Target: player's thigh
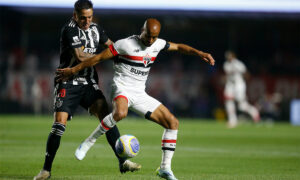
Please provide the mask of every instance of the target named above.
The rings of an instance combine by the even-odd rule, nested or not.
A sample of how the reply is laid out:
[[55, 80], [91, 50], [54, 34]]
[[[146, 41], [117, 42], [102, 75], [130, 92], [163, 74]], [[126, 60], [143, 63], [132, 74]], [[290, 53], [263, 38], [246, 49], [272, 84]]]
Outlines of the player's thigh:
[[80, 104], [83, 107], [90, 113], [93, 115], [94, 115], [101, 120], [102, 119], [109, 113], [108, 109], [108, 105], [105, 97], [101, 90], [99, 88], [97, 84], [93, 84], [89, 85], [86, 85], [83, 89], [83, 94], [84, 94], [81, 99]]
[[225, 99], [234, 99], [235, 96], [234, 91], [235, 88], [234, 87], [232, 84], [226, 84], [225, 87], [224, 91], [224, 95]]
[[56, 117], [57, 115], [58, 117], [54, 119], [60, 119], [60, 117], [65, 117], [60, 115], [61, 114], [67, 113], [68, 115], [67, 119], [70, 120], [72, 117], [76, 108], [77, 108], [80, 102], [80, 100], [82, 96], [81, 91], [81, 87], [68, 84], [57, 84], [54, 91], [54, 112], [58, 113], [59, 114], [54, 116]]
[[144, 116], [145, 118], [155, 122], [165, 128], [170, 129], [177, 129], [178, 127], [178, 121], [172, 113], [163, 105], [159, 101], [145, 93], [141, 96], [136, 96], [138, 97], [134, 100], [134, 104], [132, 105], [131, 109], [139, 114]]
[[172, 129], [177, 130], [179, 125], [179, 122], [177, 118], [162, 104], [161, 105], [160, 104], [151, 115], [150, 118], [153, 121], [161, 125], [165, 128], [168, 129]]
[[238, 85], [236, 86], [234, 94], [235, 94], [235, 99], [238, 101], [246, 101], [247, 98], [246, 93], [246, 86], [243, 84]]

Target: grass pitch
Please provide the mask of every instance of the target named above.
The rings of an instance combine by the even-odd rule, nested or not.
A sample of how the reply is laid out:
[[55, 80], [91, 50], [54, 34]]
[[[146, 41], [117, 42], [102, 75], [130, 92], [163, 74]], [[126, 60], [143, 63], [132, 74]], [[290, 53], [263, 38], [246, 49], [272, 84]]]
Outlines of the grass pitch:
[[[185, 180], [300, 180], [300, 127], [294, 127], [288, 124], [278, 123], [271, 127], [267, 126], [257, 126], [250, 124], [242, 125], [234, 129], [227, 129], [225, 124], [208, 121], [180, 119], [180, 127], [178, 136], [177, 147], [172, 164], [173, 170], [178, 179]], [[140, 154], [131, 160], [142, 164], [142, 171], [120, 175], [117, 161], [105, 138], [101, 137], [89, 152], [84, 160], [80, 161], [76, 160], [74, 156], [75, 150], [82, 140], [87, 137], [98, 124], [95, 118], [87, 116], [76, 116], [68, 124], [52, 168], [52, 179], [63, 180], [61, 179], [75, 180], [79, 179], [86, 180], [117, 180], [121, 179], [130, 180], [156, 180], [155, 169], [159, 166], [161, 159], [161, 152], [160, 147], [163, 128], [151, 122], [141, 119], [132, 119], [128, 118], [118, 123], [121, 134], [133, 134], [139, 139], [141, 147]], [[0, 118], [0, 179], [31, 179], [39, 172], [43, 165], [46, 141], [52, 125], [52, 117], [45, 116], [41, 117], [27, 116], [2, 116]]]

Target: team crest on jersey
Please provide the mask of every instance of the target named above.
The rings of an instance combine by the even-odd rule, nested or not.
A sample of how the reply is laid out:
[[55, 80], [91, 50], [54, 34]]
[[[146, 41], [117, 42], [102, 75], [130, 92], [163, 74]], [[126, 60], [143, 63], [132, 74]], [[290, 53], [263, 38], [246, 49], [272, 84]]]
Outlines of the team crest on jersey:
[[150, 57], [147, 53], [146, 56], [143, 57], [143, 62], [145, 67], [149, 66], [148, 65], [151, 61], [151, 55]]

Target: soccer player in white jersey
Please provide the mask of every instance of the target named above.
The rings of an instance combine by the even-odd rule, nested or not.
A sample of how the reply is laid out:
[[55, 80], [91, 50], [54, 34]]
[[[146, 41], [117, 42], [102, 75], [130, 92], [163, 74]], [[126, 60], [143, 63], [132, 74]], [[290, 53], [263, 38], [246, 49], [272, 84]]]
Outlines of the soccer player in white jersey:
[[161, 26], [158, 20], [150, 18], [146, 20], [140, 35], [135, 35], [118, 41], [105, 50], [101, 53], [90, 59], [81, 63], [73, 68], [58, 69], [56, 73], [60, 76], [59, 80], [64, 81], [85, 67], [93, 66], [103, 60], [110, 59], [116, 56], [118, 58], [114, 63], [114, 74], [112, 88], [112, 97], [113, 109], [112, 113], [105, 117], [94, 131], [77, 149], [75, 154], [78, 159], [83, 159], [88, 151], [95, 142], [97, 138], [113, 127], [119, 121], [126, 117], [129, 109], [134, 111], [148, 119], [164, 127], [165, 128], [162, 137], [162, 161], [160, 166], [157, 171], [158, 176], [170, 180], [177, 180], [171, 169], [171, 160], [173, 156], [176, 145], [177, 135], [179, 123], [178, 119], [163, 105], [159, 101], [148, 95], [145, 91], [145, 85], [151, 66], [155, 61], [156, 57], [160, 51], [177, 51], [185, 54], [198, 56], [203, 60], [213, 66], [215, 61], [210, 54], [198, 50], [184, 44], [178, 44], [166, 41], [157, 37], [160, 32]]
[[225, 58], [226, 60], [223, 67], [224, 71], [226, 75], [226, 81], [224, 93], [225, 99], [225, 106], [228, 118], [228, 127], [231, 128], [237, 127], [236, 126], [238, 122], [235, 105], [235, 101], [236, 103], [237, 101], [239, 110], [247, 113], [251, 116], [254, 121], [254, 122], [258, 122], [260, 120], [260, 116], [258, 110], [247, 102], [246, 91], [246, 84], [243, 76], [247, 74], [247, 70], [245, 65], [244, 64], [244, 63], [237, 59], [235, 53], [231, 51], [226, 51], [225, 54]]

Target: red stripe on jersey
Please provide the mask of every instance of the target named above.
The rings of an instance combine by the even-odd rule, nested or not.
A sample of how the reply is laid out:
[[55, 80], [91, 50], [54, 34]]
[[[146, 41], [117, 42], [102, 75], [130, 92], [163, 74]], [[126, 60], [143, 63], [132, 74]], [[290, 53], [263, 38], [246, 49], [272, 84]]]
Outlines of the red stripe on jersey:
[[119, 98], [125, 98], [127, 101], [128, 103], [128, 101], [127, 97], [123, 95], [120, 95], [118, 96], [113, 99], [114, 101]]
[[176, 140], [162, 140], [162, 143], [176, 143]]
[[113, 55], [116, 56], [118, 55], [118, 53], [115, 49], [113, 45], [109, 45], [109, 48]]
[[[142, 61], [145, 59], [143, 58], [147, 56], [137, 56], [123, 55], [119, 55], [121, 56], [128, 59], [138, 61]], [[155, 61], [156, 57], [151, 57], [151, 61]]]
[[103, 122], [103, 121], [102, 119], [101, 124], [104, 129], [108, 131], [110, 128], [106, 126]]

